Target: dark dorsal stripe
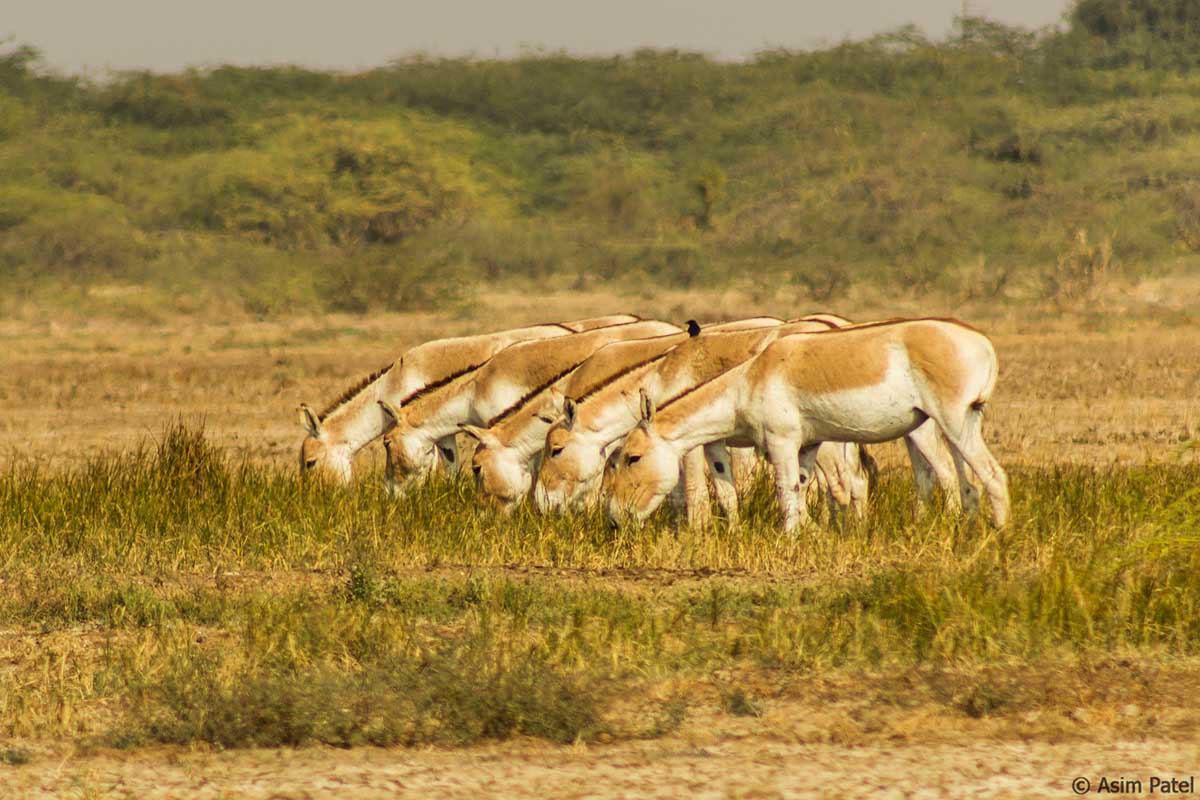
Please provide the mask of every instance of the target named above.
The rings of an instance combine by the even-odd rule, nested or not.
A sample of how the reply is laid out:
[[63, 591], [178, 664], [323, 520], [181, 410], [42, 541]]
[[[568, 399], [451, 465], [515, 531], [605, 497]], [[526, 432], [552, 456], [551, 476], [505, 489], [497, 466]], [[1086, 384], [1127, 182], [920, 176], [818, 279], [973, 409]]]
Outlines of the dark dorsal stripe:
[[811, 322], [821, 324], [832, 330], [841, 330], [842, 326], [825, 317], [836, 315], [817, 314], [801, 317], [797, 322]]
[[[854, 331], [904, 323], [937, 322], [955, 325], [974, 332], [979, 332], [978, 329], [958, 319], [945, 317], [932, 317], [910, 318], [895, 317], [886, 319], [849, 325], [828, 331], [816, 332], [812, 335], [823, 335], [831, 333], [849, 333]], [[788, 334], [793, 335], [804, 335], [802, 334]]]
[[[731, 370], [726, 370], [703, 381], [687, 389], [662, 403], [657, 405], [657, 410], [662, 410], [687, 396], [720, 377], [721, 377]], [[729, 369], [735, 369], [739, 366], [747, 362], [744, 361]]]
[[484, 366], [491, 359], [486, 359], [485, 361], [472, 365], [450, 374], [436, 381], [426, 384], [398, 401], [397, 406], [403, 406], [409, 404], [443, 387], [459, 378]]
[[534, 397], [547, 389], [556, 382], [583, 364], [588, 359], [584, 359], [564, 369], [536, 388], [526, 394], [512, 405], [487, 422], [484, 427], [490, 428], [508, 418], [517, 412]]
[[318, 415], [318, 421], [324, 421], [328, 415], [332, 413], [355, 397], [394, 366], [395, 362], [372, 373], [349, 389], [344, 392]]
[[657, 355], [637, 363], [630, 365], [611, 375], [603, 381], [586, 389], [583, 393], [571, 399], [577, 403], [581, 403], [621, 378], [636, 370], [665, 358], [674, 348], [672, 347]]

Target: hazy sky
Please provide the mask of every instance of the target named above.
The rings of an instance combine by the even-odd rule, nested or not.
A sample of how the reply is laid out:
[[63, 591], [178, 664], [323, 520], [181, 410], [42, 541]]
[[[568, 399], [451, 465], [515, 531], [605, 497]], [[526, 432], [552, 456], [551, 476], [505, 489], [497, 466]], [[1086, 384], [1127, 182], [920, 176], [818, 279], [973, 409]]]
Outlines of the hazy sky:
[[[7, 0], [0, 21], [0, 36], [40, 48], [50, 64], [62, 70], [100, 75], [107, 69], [175, 70], [185, 66], [294, 63], [318, 67], [353, 68], [376, 66], [417, 50], [441, 54], [512, 55], [527, 46], [590, 53], [612, 53], [645, 46], [699, 50], [724, 58], [737, 58], [768, 47], [806, 48], [864, 36], [913, 22], [932, 36], [943, 34], [963, 7], [963, 0], [640, 0], [235, 0]], [[1058, 22], [1071, 0], [971, 0], [968, 10], [997, 20], [1034, 27]]]

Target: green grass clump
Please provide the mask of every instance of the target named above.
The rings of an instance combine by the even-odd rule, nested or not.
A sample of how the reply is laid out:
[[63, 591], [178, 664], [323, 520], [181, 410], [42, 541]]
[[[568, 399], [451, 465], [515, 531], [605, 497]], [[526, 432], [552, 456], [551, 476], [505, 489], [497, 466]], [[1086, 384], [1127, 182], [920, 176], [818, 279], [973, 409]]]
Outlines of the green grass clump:
[[28, 763], [31, 758], [28, 752], [20, 748], [4, 748], [0, 750], [0, 764], [12, 766], [20, 766]]
[[[366, 744], [378, 746], [460, 745], [524, 735], [565, 743], [592, 736], [599, 730], [598, 698], [538, 651], [513, 652], [491, 640], [491, 633], [479, 632], [408, 650], [372, 641], [367, 654], [351, 652], [352, 663], [309, 663], [312, 653], [289, 642], [287, 655], [269, 656], [260, 663], [224, 658], [214, 652], [179, 656], [149, 682], [132, 681], [133, 707], [115, 736], [129, 744], [137, 740], [182, 744], [205, 742], [223, 747], [286, 746], [319, 743], [345, 747]], [[284, 650], [280, 629], [288, 636], [311, 633], [302, 616], [270, 634], [272, 641], [253, 640], [260, 652], [275, 653]], [[365, 621], [345, 613], [325, 617], [321, 622], [364, 625]], [[371, 633], [383, 634], [377, 622]]]

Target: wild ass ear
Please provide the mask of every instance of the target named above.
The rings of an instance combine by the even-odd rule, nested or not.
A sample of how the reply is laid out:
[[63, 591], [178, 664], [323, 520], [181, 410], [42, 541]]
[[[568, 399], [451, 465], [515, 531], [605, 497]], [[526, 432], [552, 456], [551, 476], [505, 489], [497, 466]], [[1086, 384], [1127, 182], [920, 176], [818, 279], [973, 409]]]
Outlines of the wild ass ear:
[[653, 422], [656, 410], [656, 406], [653, 400], [643, 387], [639, 392], [640, 423], [644, 425], [649, 424]]
[[300, 420], [302, 425], [311, 437], [316, 438], [320, 437], [321, 433], [321, 424], [319, 418], [306, 403], [301, 403], [298, 408], [300, 415]]
[[478, 442], [482, 444], [493, 437], [487, 429], [481, 428], [470, 424], [460, 423], [458, 427], [461, 432], [473, 438]]
[[549, 390], [548, 407], [536, 415], [538, 419], [547, 424], [552, 425], [556, 423], [562, 415], [564, 406], [566, 399], [562, 391], [556, 387]]
[[686, 323], [686, 327], [689, 337], [697, 337], [701, 332], [701, 328], [698, 322], [694, 319], [689, 319]]
[[570, 398], [564, 398], [563, 414], [564, 416], [564, 426], [566, 430], [572, 430], [577, 419], [578, 405], [576, 401]]
[[387, 400], [377, 400], [378, 404], [382, 410], [385, 420], [385, 425], [390, 428], [399, 424], [401, 417], [401, 411]]

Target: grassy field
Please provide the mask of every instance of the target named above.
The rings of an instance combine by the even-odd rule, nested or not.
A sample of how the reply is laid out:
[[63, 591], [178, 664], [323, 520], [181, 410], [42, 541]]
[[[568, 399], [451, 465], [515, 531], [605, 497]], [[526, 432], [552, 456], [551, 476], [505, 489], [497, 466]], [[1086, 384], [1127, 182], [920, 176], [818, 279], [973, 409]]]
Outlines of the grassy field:
[[[841, 763], [855, 751], [935, 752], [947, 783], [966, 746], [1023, 742], [1044, 766], [1018, 794], [1067, 784], [1078, 752], [1100, 765], [1122, 763], [1110, 748], [1145, 740], [1144, 768], [1187, 762], [1197, 728], [1200, 477], [1194, 309], [1152, 283], [1113, 290], [1125, 309], [965, 313], [996, 340], [1003, 372], [985, 432], [1012, 477], [1015, 517], [1009, 530], [914, 512], [912, 482], [895, 445], [877, 448], [884, 472], [867, 524], [791, 537], [778, 533], [769, 483], [761, 476], [748, 491], [745, 527], [685, 532], [664, 512], [645, 531], [611, 533], [596, 514], [544, 519], [525, 507], [509, 518], [477, 503], [470, 482], [438, 478], [400, 502], [384, 496], [375, 452], [364, 453], [365, 476], [350, 490], [300, 485], [295, 479], [296, 401], [326, 399], [415, 340], [478, 328], [479, 321], [406, 315], [217, 326], [184, 318], [165, 323], [9, 324], [2, 368], [11, 376], [3, 441], [12, 457], [0, 489], [0, 733], [5, 742], [0, 786], [33, 793], [83, 785], [98, 796], [188, 795], [198, 786], [178, 773], [173, 795], [144, 778], [190, 752], [227, 752], [221, 768], [249, 776], [266, 746], [409, 746], [404, 775], [443, 774], [447, 763], [420, 748], [459, 748], [484, 787], [499, 765], [523, 775], [538, 758], [563, 767], [546, 790], [563, 791], [615, 759], [642, 766], [622, 775], [653, 788], [655, 752], [686, 762], [700, 747], [737, 761], [748, 748], [779, 746], [781, 766], [798, 758]], [[563, 318], [615, 307], [672, 317], [690, 306], [729, 316], [750, 300], [733, 295], [665, 294], [653, 299], [568, 293], [528, 307], [517, 297], [480, 316], [524, 320], [542, 312]], [[368, 785], [388, 774], [382, 765], [336, 750], [323, 763], [357, 771]], [[294, 756], [277, 769], [300, 788], [318, 756]], [[782, 781], [748, 767], [743, 780], [720, 778], [726, 792], [760, 779], [779, 792]], [[927, 785], [919, 768], [888, 766], [900, 783]], [[76, 765], [50, 781], [42, 768], [66, 757]], [[1011, 767], [996, 751], [976, 763]], [[831, 786], [854, 778], [830, 767]]]
[[642, 532], [610, 532], [597, 515], [547, 520], [524, 510], [509, 519], [479, 508], [466, 481], [437, 480], [397, 503], [374, 485], [339, 491], [299, 485], [291, 476], [253, 465], [232, 467], [196, 433], [176, 427], [154, 451], [101, 460], [54, 475], [15, 470], [0, 495], [6, 631], [11, 667], [1, 678], [0, 727], [7, 737], [68, 739], [117, 747], [205, 742], [219, 746], [468, 744], [520, 734], [563, 743], [656, 737], [674, 731], [695, 705], [756, 718], [775, 701], [817, 701], [805, 683], [833, 681], [835, 698], [876, 694], [873, 713], [842, 730], [813, 723], [810, 736], [869, 740], [902, 725], [912, 702], [960, 723], [987, 718], [995, 735], [1101, 737], [1103, 726], [1071, 724], [1078, 707], [1103, 717], [1133, 704], [1156, 718], [1156, 736], [1190, 736], [1200, 715], [1187, 698], [1195, 687], [1200, 565], [1197, 546], [1198, 466], [1013, 468], [1014, 524], [1002, 533], [938, 516], [914, 517], [911, 480], [898, 470], [886, 471], [867, 525], [796, 537], [776, 533], [769, 483], [762, 479], [751, 488], [744, 529], [680, 532], [664, 519]]

